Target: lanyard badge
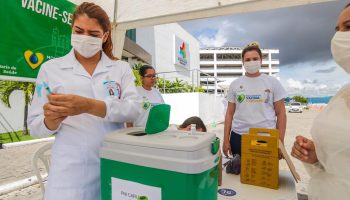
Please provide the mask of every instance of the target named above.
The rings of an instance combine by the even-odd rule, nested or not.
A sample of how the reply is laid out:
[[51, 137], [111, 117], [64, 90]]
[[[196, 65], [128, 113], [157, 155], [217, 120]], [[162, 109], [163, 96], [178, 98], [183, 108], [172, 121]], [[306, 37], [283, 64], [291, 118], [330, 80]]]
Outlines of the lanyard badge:
[[107, 96], [112, 97], [118, 97], [120, 100], [121, 94], [121, 89], [120, 84], [115, 81], [106, 80], [108, 81], [104, 81], [103, 83], [106, 93]]

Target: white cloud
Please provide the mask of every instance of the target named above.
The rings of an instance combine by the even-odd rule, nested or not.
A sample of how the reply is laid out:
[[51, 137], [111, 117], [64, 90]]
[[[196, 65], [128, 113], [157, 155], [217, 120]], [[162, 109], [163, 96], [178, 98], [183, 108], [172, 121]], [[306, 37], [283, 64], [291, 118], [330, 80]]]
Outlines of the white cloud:
[[218, 33], [213, 37], [209, 37], [205, 35], [200, 35], [198, 38], [201, 44], [201, 46], [208, 47], [220, 47], [224, 45], [227, 41], [227, 38], [218, 31]]
[[300, 81], [295, 80], [291, 78], [287, 80], [287, 85], [288, 83], [287, 87], [288, 89], [297, 90], [301, 90], [305, 87], [304, 86]]
[[326, 89], [329, 87], [325, 84], [318, 84], [318, 81], [316, 80], [309, 80], [311, 79], [301, 81], [290, 78], [290, 79], [287, 80], [287, 88], [293, 90], [302, 90], [307, 91], [322, 90]]
[[206, 32], [201, 33], [197, 38], [203, 47], [220, 47], [225, 46], [231, 36], [230, 37], [230, 33], [232, 33], [232, 29], [235, 29], [236, 32], [241, 32], [241, 33], [245, 32], [245, 30], [237, 24], [233, 24], [227, 20], [223, 20], [225, 21], [222, 21], [216, 29], [217, 29], [216, 34], [212, 36], [207, 34]]
[[309, 96], [307, 97], [316, 96], [331, 96], [335, 94], [342, 86], [342, 84], [337, 84], [317, 83], [320, 81], [316, 80], [296, 80], [290, 77], [287, 81], [286, 89], [288, 93], [291, 96], [298, 95]]
[[322, 62], [317, 62], [313, 61], [296, 63], [292, 65], [287, 65], [281, 66], [280, 71], [281, 82], [287, 91], [290, 96], [298, 95], [309, 96], [332, 96], [345, 84], [350, 82], [350, 76], [346, 73], [339, 67], [337, 67], [331, 71], [327, 73], [316, 73], [316, 71], [333, 68], [336, 64], [332, 59]]

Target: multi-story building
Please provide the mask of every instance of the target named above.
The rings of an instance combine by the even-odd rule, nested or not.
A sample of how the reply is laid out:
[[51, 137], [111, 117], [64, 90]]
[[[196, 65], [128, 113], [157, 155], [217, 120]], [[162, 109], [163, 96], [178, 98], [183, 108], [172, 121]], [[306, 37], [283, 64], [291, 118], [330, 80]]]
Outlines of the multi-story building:
[[[237, 78], [245, 74], [245, 71], [242, 64], [242, 57], [241, 59], [242, 48], [234, 47], [210, 47], [206, 48], [202, 48], [200, 51], [200, 70], [202, 71], [201, 76], [201, 83], [205, 90], [212, 93], [224, 93], [228, 88], [231, 82]], [[279, 49], [262, 49], [263, 58], [262, 65], [262, 69], [259, 71], [262, 73], [273, 76], [278, 77], [279, 69], [279, 60], [276, 58], [279, 53]]]
[[136, 28], [136, 43], [148, 52], [152, 57], [152, 61], [150, 64], [154, 66], [160, 78], [167, 80], [173, 81], [177, 78], [189, 84], [198, 85], [199, 79], [199, 55], [200, 45], [198, 40], [178, 24], [176, 23], [169, 24], [166, 24], [149, 27]]

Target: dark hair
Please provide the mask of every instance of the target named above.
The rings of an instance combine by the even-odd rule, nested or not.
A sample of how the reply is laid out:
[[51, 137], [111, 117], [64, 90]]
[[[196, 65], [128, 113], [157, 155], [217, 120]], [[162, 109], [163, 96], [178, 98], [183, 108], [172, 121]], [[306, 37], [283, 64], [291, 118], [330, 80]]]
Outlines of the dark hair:
[[243, 49], [242, 54], [242, 60], [244, 63], [244, 57], [246, 53], [252, 51], [256, 51], [260, 56], [261, 61], [262, 59], [262, 53], [260, 47], [259, 49], [259, 44], [255, 42], [249, 44]]
[[139, 72], [140, 76], [144, 77], [146, 73], [147, 70], [150, 69], [155, 69], [151, 66], [147, 65], [142, 65], [144, 66], [140, 67]]
[[185, 120], [180, 126], [180, 128], [185, 128], [190, 125], [192, 124], [196, 124], [196, 129], [200, 129], [200, 128], [204, 131], [202, 132], [207, 132], [207, 131], [206, 127], [201, 119], [202, 118], [196, 117], [198, 116], [194, 116], [192, 117], [191, 117]]
[[113, 55], [112, 51], [113, 49], [113, 45], [111, 37], [111, 24], [108, 16], [106, 12], [99, 6], [93, 3], [85, 2], [84, 2], [76, 8], [75, 12], [74, 10], [72, 21], [73, 21], [72, 26], [73, 26], [75, 19], [80, 15], [86, 14], [89, 18], [93, 18], [97, 20], [99, 24], [102, 28], [104, 32], [108, 32], [108, 36], [107, 41], [103, 43], [102, 47], [104, 52], [109, 58], [113, 60], [117, 60], [117, 58]]
[[349, 3], [343, 8], [345, 9], [349, 7], [350, 5], [350, 3]]

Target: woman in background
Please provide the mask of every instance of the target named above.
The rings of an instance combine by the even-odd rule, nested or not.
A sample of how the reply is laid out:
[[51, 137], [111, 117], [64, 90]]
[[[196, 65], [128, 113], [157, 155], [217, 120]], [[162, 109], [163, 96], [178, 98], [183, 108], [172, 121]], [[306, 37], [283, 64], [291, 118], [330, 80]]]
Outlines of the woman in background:
[[[242, 59], [244, 68], [246, 72], [245, 75], [233, 81], [230, 86], [226, 99], [228, 103], [225, 119], [224, 130], [224, 135], [223, 152], [225, 156], [232, 154], [237, 154], [241, 155], [241, 135], [249, 133], [249, 128], [277, 128], [279, 132], [279, 137], [283, 144], [285, 135], [286, 123], [286, 114], [284, 102], [284, 97], [286, 96], [286, 92], [279, 81], [274, 77], [260, 73], [262, 62], [262, 54], [261, 50], [256, 42], [254, 42], [245, 47], [242, 52]], [[280, 158], [282, 158], [282, 154], [280, 152]]]
[[128, 128], [129, 127], [145, 127], [146, 125], [150, 109], [154, 106], [156, 105], [163, 104], [165, 103], [163, 98], [161, 94], [156, 87], [155, 89], [154, 86], [156, 83], [156, 74], [155, 69], [151, 66], [147, 65], [143, 65], [139, 70], [139, 73], [141, 77], [142, 81], [142, 86], [138, 86], [137, 89], [139, 95], [142, 99], [142, 111], [138, 118], [137, 118], [135, 122], [131, 123], [127, 123]]

